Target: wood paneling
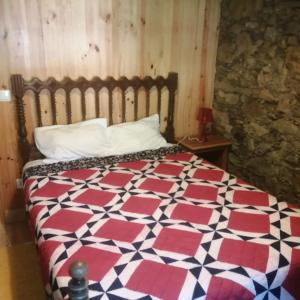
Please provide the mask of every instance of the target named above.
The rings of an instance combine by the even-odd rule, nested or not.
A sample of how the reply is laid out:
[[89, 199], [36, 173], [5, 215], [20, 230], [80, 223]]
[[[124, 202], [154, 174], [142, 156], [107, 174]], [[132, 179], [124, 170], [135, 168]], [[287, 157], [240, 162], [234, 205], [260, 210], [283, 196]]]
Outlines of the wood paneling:
[[[220, 0], [102, 0], [95, 1], [71, 0], [0, 0], [0, 88], [9, 86], [9, 76], [14, 73], [20, 73], [26, 77], [38, 76], [43, 79], [51, 75], [59, 79], [68, 76], [75, 79], [80, 76], [90, 77], [97, 75], [103, 78], [109, 75], [117, 77], [123, 75], [130, 77], [137, 75], [166, 75], [170, 71], [179, 72], [179, 84], [175, 114], [175, 128], [177, 136], [196, 133], [197, 129], [195, 112], [199, 105], [211, 105], [213, 98], [213, 88], [220, 3]], [[0, 132], [1, 136], [0, 153], [0, 206], [2, 217], [4, 210], [22, 206], [22, 202], [16, 192], [15, 179], [21, 176], [17, 148], [17, 141], [14, 102], [0, 103]]]

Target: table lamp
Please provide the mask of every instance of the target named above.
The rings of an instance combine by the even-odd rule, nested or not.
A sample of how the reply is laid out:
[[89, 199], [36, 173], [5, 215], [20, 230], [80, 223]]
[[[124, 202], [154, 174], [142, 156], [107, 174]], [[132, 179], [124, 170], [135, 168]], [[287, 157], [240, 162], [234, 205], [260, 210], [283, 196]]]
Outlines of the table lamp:
[[212, 109], [210, 108], [201, 107], [198, 112], [197, 119], [199, 122], [199, 140], [202, 142], [206, 142], [207, 140], [207, 127], [206, 129], [207, 124], [211, 123], [213, 122], [213, 118]]

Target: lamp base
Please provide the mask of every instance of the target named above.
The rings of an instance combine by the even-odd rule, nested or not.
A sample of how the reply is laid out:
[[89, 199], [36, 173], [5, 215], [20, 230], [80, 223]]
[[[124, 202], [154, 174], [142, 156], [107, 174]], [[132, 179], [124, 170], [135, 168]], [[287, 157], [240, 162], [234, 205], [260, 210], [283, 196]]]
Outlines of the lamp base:
[[208, 138], [207, 140], [207, 135], [206, 124], [204, 124], [201, 126], [200, 124], [199, 129], [199, 143], [207, 142]]

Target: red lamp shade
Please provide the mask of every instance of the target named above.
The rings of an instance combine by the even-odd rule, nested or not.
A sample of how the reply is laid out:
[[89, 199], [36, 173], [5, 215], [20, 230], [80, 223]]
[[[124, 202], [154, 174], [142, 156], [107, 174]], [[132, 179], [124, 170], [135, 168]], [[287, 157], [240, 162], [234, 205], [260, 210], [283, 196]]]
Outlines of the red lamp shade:
[[199, 110], [197, 117], [197, 119], [199, 122], [199, 123], [203, 125], [206, 124], [213, 122], [213, 117], [212, 110], [211, 108], [207, 108], [201, 107]]
[[200, 142], [206, 142], [207, 140], [207, 134], [206, 125], [213, 122], [213, 117], [212, 110], [211, 108], [207, 108], [201, 107], [198, 112], [197, 119], [199, 122], [199, 138]]

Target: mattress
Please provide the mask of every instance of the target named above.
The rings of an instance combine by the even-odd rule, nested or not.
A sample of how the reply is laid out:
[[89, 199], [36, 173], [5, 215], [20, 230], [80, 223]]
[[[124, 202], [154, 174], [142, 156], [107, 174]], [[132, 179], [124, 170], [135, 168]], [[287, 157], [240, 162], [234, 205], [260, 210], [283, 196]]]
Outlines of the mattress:
[[38, 247], [46, 290], [55, 299], [67, 298], [68, 269], [73, 260], [82, 260], [88, 264], [89, 295], [91, 299], [300, 299], [299, 281], [300, 271], [300, 209], [285, 202], [278, 202], [275, 198], [202, 159], [175, 146], [151, 151], [145, 151], [127, 155], [87, 159], [43, 165], [31, 165], [24, 172], [24, 183], [26, 207], [30, 217], [30, 225]]

